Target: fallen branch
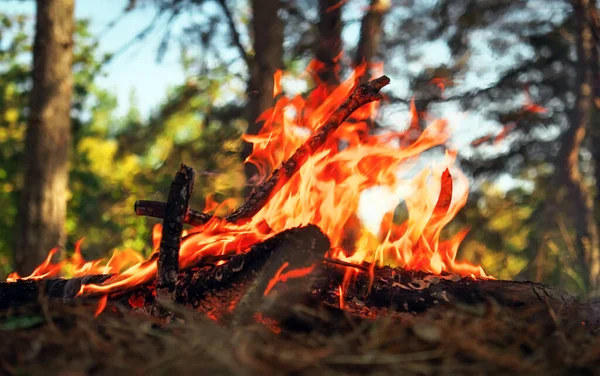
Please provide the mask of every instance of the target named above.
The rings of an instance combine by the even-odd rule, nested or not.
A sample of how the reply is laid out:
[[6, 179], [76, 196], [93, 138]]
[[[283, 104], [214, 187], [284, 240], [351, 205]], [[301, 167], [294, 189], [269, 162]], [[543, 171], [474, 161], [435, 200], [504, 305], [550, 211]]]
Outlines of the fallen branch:
[[[305, 143], [296, 150], [292, 156], [278, 167], [265, 182], [255, 187], [242, 205], [223, 219], [232, 223], [244, 223], [252, 219], [254, 215], [260, 211], [269, 200], [304, 164], [318, 149], [324, 145], [328, 137], [356, 110], [366, 104], [381, 99], [382, 95], [378, 92], [389, 83], [390, 79], [386, 76], [382, 76], [359, 86], [355, 90], [329, 118], [324, 124], [315, 131]], [[134, 208], [136, 214], [161, 218], [164, 214], [166, 204], [154, 201], [136, 201]], [[213, 216], [190, 209], [185, 215], [185, 223], [199, 226], [209, 221]]]

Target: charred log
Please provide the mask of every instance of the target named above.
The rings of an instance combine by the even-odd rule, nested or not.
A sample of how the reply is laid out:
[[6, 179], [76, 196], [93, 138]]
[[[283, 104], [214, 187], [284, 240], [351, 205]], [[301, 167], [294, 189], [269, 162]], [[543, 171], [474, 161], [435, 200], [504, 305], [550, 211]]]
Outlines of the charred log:
[[307, 226], [284, 231], [261, 243], [252, 246], [248, 252], [234, 256], [229, 261], [222, 265], [205, 266], [194, 271], [183, 273], [179, 278], [177, 293], [177, 301], [182, 304], [190, 304], [197, 306], [209, 295], [225, 289], [233, 289], [241, 291], [255, 280], [259, 281], [253, 289], [257, 291], [264, 285], [266, 289], [265, 281], [273, 277], [277, 269], [286, 262], [295, 267], [307, 266], [313, 263], [329, 249], [329, 240], [316, 225]]
[[0, 309], [4, 309], [21, 306], [34, 303], [41, 299], [60, 299], [64, 301], [69, 301], [75, 298], [82, 285], [91, 284], [99, 284], [109, 279], [113, 275], [87, 275], [87, 276], [65, 279], [20, 280], [13, 282], [4, 282], [0, 283]]
[[[355, 281], [349, 285], [343, 301], [357, 300], [369, 307], [381, 307], [392, 308], [402, 311], [419, 313], [437, 305], [452, 303], [475, 304], [484, 302], [492, 298], [503, 306], [514, 308], [526, 307], [536, 304], [543, 304], [547, 301], [556, 308], [571, 306], [577, 303], [576, 299], [571, 295], [546, 285], [533, 282], [525, 282], [488, 279], [476, 279], [449, 274], [443, 275], [438, 275], [422, 272], [405, 270], [401, 268], [383, 267], [374, 270], [372, 282], [368, 273], [362, 273], [357, 276]], [[332, 300], [327, 296], [343, 282], [343, 274], [329, 267], [327, 272], [318, 278], [314, 286], [323, 300]], [[336, 304], [340, 303], [336, 291]]]

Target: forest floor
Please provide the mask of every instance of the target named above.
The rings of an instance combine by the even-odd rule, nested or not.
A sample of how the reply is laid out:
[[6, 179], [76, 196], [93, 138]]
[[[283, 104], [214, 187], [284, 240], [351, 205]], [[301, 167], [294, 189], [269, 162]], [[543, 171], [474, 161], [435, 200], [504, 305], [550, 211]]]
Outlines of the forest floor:
[[164, 326], [142, 310], [133, 312], [109, 306], [98, 318], [94, 317], [94, 307], [62, 304], [52, 305], [45, 304], [23, 310], [3, 313], [0, 318], [0, 375], [183, 375], [192, 374], [229, 375], [280, 374], [313, 375], [383, 374], [430, 375], [496, 374], [501, 375], [600, 375], [600, 333], [592, 333], [580, 322], [561, 323], [553, 312], [510, 312], [494, 304], [447, 307], [415, 317], [409, 315], [394, 319], [384, 317], [360, 320], [342, 315], [330, 330], [315, 329], [309, 332], [278, 330], [258, 322], [247, 326], [232, 328], [221, 326], [202, 315], [185, 310], [176, 313], [181, 319]]

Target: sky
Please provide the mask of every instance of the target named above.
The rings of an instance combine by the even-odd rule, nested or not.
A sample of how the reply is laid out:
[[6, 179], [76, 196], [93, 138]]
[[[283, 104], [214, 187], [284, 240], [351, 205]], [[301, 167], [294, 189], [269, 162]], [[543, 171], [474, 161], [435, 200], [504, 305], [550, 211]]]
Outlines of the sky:
[[[131, 96], [134, 91], [136, 102], [142, 114], [149, 114], [165, 97], [167, 88], [184, 82], [185, 76], [177, 53], [167, 54], [162, 62], [156, 62], [156, 52], [160, 43], [162, 30], [157, 30], [144, 40], [135, 44], [125, 52], [118, 56], [105, 67], [106, 75], [98, 78], [97, 83], [100, 87], [105, 88], [116, 95], [118, 100], [118, 113], [124, 115], [129, 108]], [[120, 16], [127, 5], [127, 0], [76, 0], [75, 14], [77, 18], [86, 18], [90, 20], [90, 31], [94, 34], [104, 31], [105, 33], [100, 40], [98, 53], [102, 54], [117, 51], [125, 44], [131, 40], [150, 23], [157, 11], [151, 7], [143, 7], [127, 14], [111, 28], [106, 27]], [[25, 1], [0, 0], [2, 11], [11, 14], [21, 13], [35, 15], [35, 1]]]

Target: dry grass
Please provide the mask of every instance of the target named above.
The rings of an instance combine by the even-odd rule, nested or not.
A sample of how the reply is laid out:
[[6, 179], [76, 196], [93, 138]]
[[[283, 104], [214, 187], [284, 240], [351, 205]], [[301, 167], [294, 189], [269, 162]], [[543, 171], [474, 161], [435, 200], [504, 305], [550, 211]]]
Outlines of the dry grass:
[[479, 307], [451, 307], [418, 317], [396, 319], [386, 318], [360, 321], [340, 318], [343, 322], [330, 323], [336, 330], [303, 332], [284, 331], [278, 334], [259, 323], [237, 328], [222, 327], [200, 315], [185, 311], [177, 312], [183, 320], [160, 326], [155, 319], [140, 312], [106, 312], [94, 319], [93, 307], [73, 306], [40, 306], [19, 312], [5, 313], [0, 320], [0, 373], [11, 375], [112, 375], [264, 374], [329, 375], [356, 374], [451, 375], [473, 374], [591, 375], [600, 373], [600, 336], [591, 334], [579, 323], [560, 323], [553, 314], [513, 313], [490, 304]]

